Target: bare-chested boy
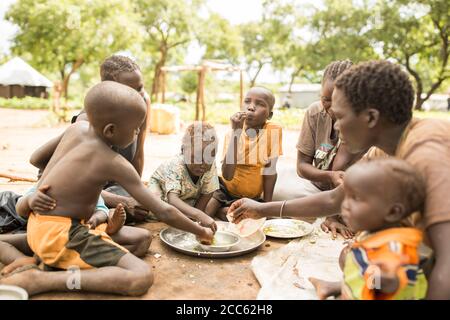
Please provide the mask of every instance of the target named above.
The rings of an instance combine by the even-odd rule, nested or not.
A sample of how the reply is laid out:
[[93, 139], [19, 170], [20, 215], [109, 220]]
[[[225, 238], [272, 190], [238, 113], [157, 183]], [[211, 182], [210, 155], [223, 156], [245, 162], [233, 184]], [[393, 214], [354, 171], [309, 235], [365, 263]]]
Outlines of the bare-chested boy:
[[[48, 195], [57, 201], [55, 208], [43, 214], [36, 212], [30, 214], [27, 230], [28, 243], [33, 251], [46, 265], [63, 269], [75, 268], [92, 270], [80, 270], [81, 290], [131, 295], [140, 295], [146, 293], [153, 281], [153, 276], [148, 265], [111, 240], [106, 233], [90, 229], [83, 222], [88, 220], [94, 209], [103, 186], [108, 181], [117, 181], [143, 206], [157, 215], [159, 219], [174, 227], [194, 233], [202, 240], [211, 241], [214, 231], [194, 223], [175, 208], [158, 199], [147, 190], [141, 182], [139, 176], [130, 163], [111, 149], [111, 146], [124, 148], [134, 141], [139, 133], [139, 129], [145, 116], [146, 106], [140, 95], [129, 87], [114, 82], [106, 81], [93, 87], [88, 93], [85, 99], [85, 108], [89, 122], [75, 123], [67, 129], [56, 150], [43, 173], [38, 186], [49, 185]], [[3, 278], [0, 283], [17, 285], [26, 289], [30, 295], [48, 291], [68, 291], [66, 283], [69, 276], [68, 272], [45, 272], [32, 269]]]

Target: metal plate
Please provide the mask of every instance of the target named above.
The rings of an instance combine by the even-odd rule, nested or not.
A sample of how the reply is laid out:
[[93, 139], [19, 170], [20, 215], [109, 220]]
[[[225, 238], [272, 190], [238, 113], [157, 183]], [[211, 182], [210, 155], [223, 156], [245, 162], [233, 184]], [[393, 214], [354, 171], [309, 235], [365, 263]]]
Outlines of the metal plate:
[[304, 221], [293, 219], [272, 219], [266, 221], [263, 228], [264, 233], [268, 236], [275, 238], [289, 239], [302, 237], [307, 235], [312, 232], [314, 228], [311, 224]]
[[0, 300], [26, 300], [28, 299], [28, 295], [26, 291], [20, 287], [7, 285], [0, 285]]
[[[196, 239], [194, 234], [170, 227], [163, 229], [160, 233], [160, 239], [167, 245], [177, 251], [192, 256], [210, 258], [224, 258], [240, 256], [253, 251], [263, 244], [266, 239], [265, 235], [261, 230], [250, 236], [245, 238], [241, 238], [238, 244], [230, 248], [230, 250], [226, 252], [207, 252], [202, 249]], [[218, 230], [227, 230], [228, 222], [217, 221]]]

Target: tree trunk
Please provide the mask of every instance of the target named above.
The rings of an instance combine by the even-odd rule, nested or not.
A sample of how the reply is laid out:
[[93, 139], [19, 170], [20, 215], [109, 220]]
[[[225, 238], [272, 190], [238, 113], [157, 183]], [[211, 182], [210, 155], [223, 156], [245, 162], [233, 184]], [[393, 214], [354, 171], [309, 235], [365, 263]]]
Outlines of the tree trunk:
[[414, 109], [420, 111], [422, 110], [423, 102], [424, 104], [425, 100], [421, 98], [418, 98], [416, 95], [416, 103]]
[[249, 70], [248, 73], [250, 77], [250, 88], [254, 86], [256, 82], [256, 80], [263, 67], [265, 63], [263, 62], [258, 62], [258, 69], [254, 76], [252, 78], [250, 75]]
[[404, 64], [409, 73], [414, 77], [416, 84], [416, 103], [414, 109], [417, 110], [422, 110], [423, 101], [424, 102], [421, 97], [423, 90], [423, 86], [422, 81], [419, 74], [413, 69], [412, 68], [410, 64], [410, 55], [405, 53], [405, 62]]
[[295, 79], [300, 73], [303, 69], [303, 66], [301, 66], [297, 68], [291, 75], [291, 79], [289, 85], [288, 92], [291, 93], [292, 91], [292, 86], [295, 80]]
[[63, 77], [62, 81], [63, 81], [62, 89], [62, 93], [65, 99], [65, 102], [67, 102], [68, 96], [68, 91], [69, 83], [71, 75], [77, 71], [84, 62], [84, 59], [82, 58], [78, 59], [73, 64], [71, 69], [69, 73]]
[[160, 59], [157, 63], [155, 67], [154, 76], [152, 85], [151, 96], [153, 101], [157, 101], [158, 99], [158, 93], [160, 92], [161, 76], [161, 68], [165, 65], [167, 57], [167, 50], [165, 45], [162, 45], [160, 49]]

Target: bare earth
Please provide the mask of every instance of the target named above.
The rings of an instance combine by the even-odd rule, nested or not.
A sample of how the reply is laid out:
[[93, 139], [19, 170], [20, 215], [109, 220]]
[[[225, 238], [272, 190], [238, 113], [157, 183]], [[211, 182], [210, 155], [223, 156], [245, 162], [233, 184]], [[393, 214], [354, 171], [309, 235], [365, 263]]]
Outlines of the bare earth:
[[[250, 268], [250, 262], [255, 255], [263, 255], [269, 251], [280, 247], [289, 241], [268, 239], [256, 252], [240, 257], [225, 259], [211, 259], [190, 257], [173, 251], [162, 243], [159, 238], [159, 231], [167, 225], [161, 223], [147, 223], [137, 226], [152, 231], [153, 241], [144, 260], [152, 267], [155, 274], [155, 281], [149, 292], [140, 299], [255, 299], [260, 287]], [[63, 132], [67, 125], [63, 125], [52, 128], [45, 128], [36, 126], [47, 116], [47, 111], [35, 111], [0, 109], [0, 172], [26, 177], [34, 178], [37, 171], [28, 161], [31, 154], [36, 148], [55, 136]], [[147, 181], [154, 170], [165, 160], [180, 152], [181, 133], [172, 135], [161, 135], [151, 134], [146, 138], [145, 153], [145, 164], [143, 180]], [[285, 131], [283, 133], [283, 149], [284, 153], [279, 162], [279, 168], [288, 165], [295, 165], [296, 150], [295, 146], [299, 131]], [[35, 299], [115, 299], [123, 297], [113, 295], [77, 293], [50, 293], [36, 296]], [[19, 182], [11, 183], [4, 179], [0, 178], [0, 191], [10, 190], [21, 193], [27, 190], [32, 184]], [[221, 140], [229, 127], [222, 125], [215, 126]], [[218, 160], [221, 158], [222, 144], [220, 144]], [[161, 254], [159, 258], [155, 258], [155, 254]]]

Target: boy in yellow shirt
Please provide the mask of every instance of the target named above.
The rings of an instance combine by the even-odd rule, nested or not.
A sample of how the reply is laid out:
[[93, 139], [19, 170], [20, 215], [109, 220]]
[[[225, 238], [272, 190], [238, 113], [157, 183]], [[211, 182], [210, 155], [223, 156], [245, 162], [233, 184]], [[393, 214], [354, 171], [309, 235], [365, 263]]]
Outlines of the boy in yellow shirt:
[[230, 119], [232, 130], [226, 135], [224, 143], [224, 157], [222, 163], [222, 175], [219, 179], [220, 189], [215, 192], [206, 209], [206, 213], [212, 216], [216, 215], [226, 221], [226, 213], [230, 205], [235, 201], [243, 197], [250, 198], [266, 202], [272, 201], [273, 192], [277, 178], [276, 166], [278, 158], [282, 153], [282, 130], [280, 126], [268, 121], [272, 117], [275, 98], [271, 91], [263, 87], [253, 87], [247, 92], [244, 102], [244, 110], [233, 115]]

